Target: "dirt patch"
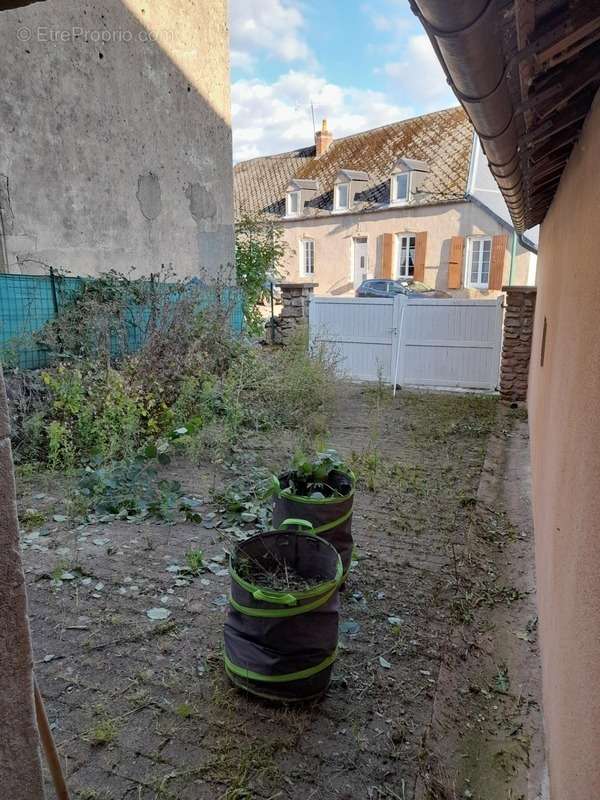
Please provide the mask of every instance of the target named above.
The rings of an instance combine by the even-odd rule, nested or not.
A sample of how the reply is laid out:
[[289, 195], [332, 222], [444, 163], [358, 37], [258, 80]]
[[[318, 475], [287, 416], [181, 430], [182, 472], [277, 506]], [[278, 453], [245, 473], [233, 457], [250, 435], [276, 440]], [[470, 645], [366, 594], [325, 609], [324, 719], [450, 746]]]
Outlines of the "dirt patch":
[[[490, 433], [496, 424], [497, 406], [495, 399], [436, 394], [401, 393], [394, 402], [380, 390], [343, 385], [330, 443], [355, 467], [359, 477], [354, 516], [355, 559], [342, 598], [340, 654], [330, 691], [322, 702], [292, 709], [270, 706], [244, 696], [230, 686], [222, 672], [221, 647], [228, 581], [224, 557], [233, 535], [222, 506], [213, 502], [211, 492], [233, 477], [229, 469], [178, 464], [168, 476], [183, 481], [185, 492], [201, 499], [202, 524], [182, 523], [171, 525], [118, 521], [86, 526], [70, 524], [61, 512], [65, 488], [51, 482], [21, 494], [21, 508], [43, 508], [45, 523], [23, 533], [37, 674], [74, 795], [78, 799], [193, 800], [302, 800], [412, 800], [421, 777], [430, 773], [430, 730], [439, 674], [459, 625], [468, 564], [463, 554], [473, 522], [479, 484]], [[239, 447], [248, 464], [271, 457], [273, 469], [280, 471], [289, 452], [283, 442], [259, 453], [257, 442], [243, 441]], [[483, 614], [513, 602], [498, 581], [491, 581], [478, 608]], [[186, 553], [202, 551], [202, 568], [187, 570]], [[490, 549], [491, 563], [502, 562], [514, 542], [509, 539], [504, 550]], [[147, 612], [164, 608], [155, 622]], [[451, 758], [461, 761], [463, 753], [456, 749]]]
[[527, 422], [502, 408], [488, 448], [471, 527], [460, 556], [462, 572], [468, 563], [471, 575], [459, 579], [459, 619], [469, 616], [469, 624], [456, 626], [443, 658], [431, 723], [424, 745], [427, 761], [417, 792], [417, 798], [472, 798], [476, 800], [539, 800], [542, 796], [544, 761], [543, 728], [541, 705], [541, 669], [537, 636], [532, 516], [530, 504], [529, 443]]

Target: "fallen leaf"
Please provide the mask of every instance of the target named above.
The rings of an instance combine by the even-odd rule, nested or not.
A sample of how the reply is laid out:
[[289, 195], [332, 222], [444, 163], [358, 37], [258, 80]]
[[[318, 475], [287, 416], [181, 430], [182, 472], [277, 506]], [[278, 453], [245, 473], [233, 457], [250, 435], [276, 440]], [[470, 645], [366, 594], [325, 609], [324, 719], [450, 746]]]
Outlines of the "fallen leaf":
[[353, 620], [349, 620], [342, 623], [339, 628], [341, 633], [350, 636], [355, 636], [360, 630], [360, 624]]
[[165, 620], [171, 615], [171, 611], [169, 609], [162, 607], [164, 608], [151, 608], [146, 611], [146, 615], [149, 619], [154, 621], [159, 620]]
[[387, 669], [391, 669], [392, 665], [389, 661], [382, 656], [379, 656], [379, 662], [382, 668]]

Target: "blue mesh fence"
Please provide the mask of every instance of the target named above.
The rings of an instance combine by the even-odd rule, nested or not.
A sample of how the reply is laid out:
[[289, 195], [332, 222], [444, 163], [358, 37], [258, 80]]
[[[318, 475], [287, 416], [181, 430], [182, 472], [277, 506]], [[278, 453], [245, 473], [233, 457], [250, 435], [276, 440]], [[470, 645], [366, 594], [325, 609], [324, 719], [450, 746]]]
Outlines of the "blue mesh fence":
[[[51, 274], [47, 276], [0, 274], [0, 360], [6, 368], [36, 369], [49, 366], [61, 354], [47, 350], [36, 338], [46, 324], [57, 318], [65, 307], [72, 302], [83, 289], [84, 283], [95, 279], [66, 277]], [[235, 287], [227, 287], [218, 291], [213, 287], [200, 287], [196, 286], [194, 290], [199, 294], [199, 310], [221, 304], [228, 309], [231, 327], [235, 333], [241, 333], [244, 327], [242, 293]], [[152, 312], [150, 308], [142, 305], [131, 304], [127, 312], [126, 352], [135, 352], [144, 342]], [[111, 347], [115, 355], [121, 354], [123, 346], [115, 340]], [[159, 288], [169, 293], [169, 286], [164, 284]], [[178, 294], [173, 291], [174, 300]]]

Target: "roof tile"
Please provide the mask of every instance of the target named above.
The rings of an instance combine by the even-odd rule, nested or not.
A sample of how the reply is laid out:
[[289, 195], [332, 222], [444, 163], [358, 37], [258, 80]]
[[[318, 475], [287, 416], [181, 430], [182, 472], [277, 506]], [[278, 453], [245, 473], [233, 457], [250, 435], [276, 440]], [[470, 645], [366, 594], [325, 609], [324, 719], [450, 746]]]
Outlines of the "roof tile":
[[235, 212], [238, 219], [244, 214], [263, 213], [272, 217], [285, 214], [285, 192], [291, 178], [318, 180], [321, 193], [309, 202], [310, 213], [316, 214], [331, 209], [334, 179], [340, 170], [357, 170], [367, 172], [370, 178], [355, 198], [356, 206], [367, 211], [389, 202], [389, 177], [399, 156], [426, 162], [430, 170], [423, 182], [418, 204], [438, 203], [447, 200], [461, 199], [466, 193], [473, 130], [462, 108], [457, 107], [402, 121], [336, 140], [320, 158], [316, 158], [314, 146], [276, 155], [261, 157], [236, 164], [234, 171]]

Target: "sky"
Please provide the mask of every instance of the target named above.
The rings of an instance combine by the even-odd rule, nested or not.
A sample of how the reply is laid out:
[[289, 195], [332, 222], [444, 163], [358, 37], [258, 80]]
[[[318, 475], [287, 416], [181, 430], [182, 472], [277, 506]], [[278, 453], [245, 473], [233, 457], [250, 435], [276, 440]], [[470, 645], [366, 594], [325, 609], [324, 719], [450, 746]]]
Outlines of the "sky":
[[233, 139], [235, 161], [281, 152], [313, 144], [312, 101], [317, 130], [325, 116], [335, 138], [457, 104], [420, 23], [410, 10], [408, 0], [236, 0], [230, 0]]

